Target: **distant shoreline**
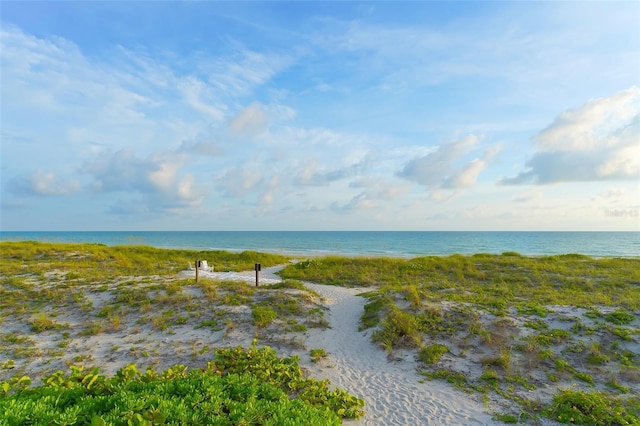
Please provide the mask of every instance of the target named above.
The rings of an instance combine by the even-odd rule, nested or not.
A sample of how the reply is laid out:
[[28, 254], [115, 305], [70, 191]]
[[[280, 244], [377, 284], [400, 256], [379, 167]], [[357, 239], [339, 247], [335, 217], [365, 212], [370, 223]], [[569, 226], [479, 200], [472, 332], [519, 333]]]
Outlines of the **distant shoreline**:
[[248, 250], [294, 256], [313, 257], [332, 255], [356, 257], [385, 257], [408, 258], [433, 255], [442, 256], [455, 254], [470, 255], [482, 253], [495, 254], [514, 252], [527, 256], [540, 256], [576, 253], [594, 257], [640, 257], [640, 232], [573, 231], [569, 232], [499, 231], [288, 231], [102, 231], [63, 231], [43, 232], [14, 231], [0, 233], [0, 241], [24, 241], [29, 240], [47, 242], [101, 243], [109, 246], [124, 245], [141, 245], [161, 248], [199, 250], [207, 251], [216, 250], [239, 252]]

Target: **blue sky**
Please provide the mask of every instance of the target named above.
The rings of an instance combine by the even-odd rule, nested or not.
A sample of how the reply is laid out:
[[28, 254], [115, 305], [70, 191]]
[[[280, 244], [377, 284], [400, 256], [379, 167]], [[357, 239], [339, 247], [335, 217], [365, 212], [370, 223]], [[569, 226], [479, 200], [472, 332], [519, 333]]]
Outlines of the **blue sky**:
[[1, 230], [640, 230], [640, 2], [14, 2], [2, 1], [1, 7]]

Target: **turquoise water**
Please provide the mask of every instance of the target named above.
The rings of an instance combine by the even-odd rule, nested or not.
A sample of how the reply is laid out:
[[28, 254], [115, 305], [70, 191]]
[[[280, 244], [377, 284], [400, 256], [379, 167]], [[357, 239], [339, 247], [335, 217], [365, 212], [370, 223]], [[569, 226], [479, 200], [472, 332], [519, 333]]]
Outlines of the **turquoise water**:
[[86, 242], [110, 245], [147, 245], [165, 248], [181, 248], [203, 250], [225, 250], [234, 251], [249, 250], [311, 256], [332, 254], [345, 255], [412, 257], [423, 255], [438, 255], [488, 253], [497, 254], [512, 250], [525, 255], [538, 255], [578, 253], [594, 256], [627, 257], [640, 255], [640, 232], [444, 232], [314, 231], [238, 231], [162, 232], [140, 231], [136, 232], [0, 232], [0, 241], [31, 240], [57, 242]]

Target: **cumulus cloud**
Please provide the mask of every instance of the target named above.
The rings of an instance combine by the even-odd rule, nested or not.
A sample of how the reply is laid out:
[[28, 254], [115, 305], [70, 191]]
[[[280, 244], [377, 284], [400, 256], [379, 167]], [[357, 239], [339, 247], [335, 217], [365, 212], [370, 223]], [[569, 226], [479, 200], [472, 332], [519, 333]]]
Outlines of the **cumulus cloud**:
[[488, 165], [486, 159], [494, 155], [496, 151], [492, 149], [485, 150], [482, 158], [477, 158], [456, 167], [456, 164], [475, 148], [479, 141], [477, 136], [470, 134], [464, 138], [441, 145], [434, 151], [424, 156], [409, 161], [397, 175], [406, 179], [431, 188], [443, 188], [450, 189], [470, 187], [475, 185], [479, 175]]
[[487, 162], [480, 159], [475, 159], [466, 164], [454, 173], [443, 185], [446, 188], [465, 188], [474, 186], [480, 173], [487, 167]]
[[228, 129], [231, 134], [237, 134], [242, 135], [253, 136], [264, 133], [270, 125], [278, 122], [290, 120], [295, 117], [296, 113], [292, 108], [279, 104], [274, 104], [264, 105], [259, 102], [254, 102], [240, 111], [228, 121]]
[[94, 178], [90, 189], [96, 193], [117, 192], [132, 192], [146, 196], [144, 203], [148, 204], [150, 210], [174, 211], [181, 208], [199, 205], [203, 198], [203, 188], [198, 188], [192, 175], [180, 172], [186, 161], [188, 156], [174, 153], [157, 153], [147, 158], [139, 158], [129, 149], [124, 149], [113, 153], [108, 151], [95, 160], [85, 163], [82, 171]]
[[23, 196], [62, 196], [74, 194], [79, 192], [81, 188], [80, 182], [76, 180], [70, 180], [66, 181], [61, 179], [52, 172], [37, 171], [26, 177], [12, 179], [9, 183], [9, 188], [12, 193]]
[[617, 180], [634, 180], [640, 178], [640, 87], [634, 86], [609, 97], [590, 100], [580, 107], [563, 112], [545, 129], [534, 138], [537, 151], [526, 163], [526, 170], [511, 178], [504, 178], [500, 183], [507, 184], [548, 184], [562, 182]]

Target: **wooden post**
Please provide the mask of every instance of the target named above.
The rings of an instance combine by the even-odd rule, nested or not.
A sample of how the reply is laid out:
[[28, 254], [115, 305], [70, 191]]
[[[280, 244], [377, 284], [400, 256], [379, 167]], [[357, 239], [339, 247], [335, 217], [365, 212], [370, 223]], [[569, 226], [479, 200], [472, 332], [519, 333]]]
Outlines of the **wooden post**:
[[255, 263], [256, 281], [256, 287], [260, 286], [259, 285], [259, 272], [261, 269], [261, 264], [257, 263]]
[[198, 283], [199, 275], [199, 269], [200, 263], [197, 259], [195, 262], [195, 279], [196, 283]]

